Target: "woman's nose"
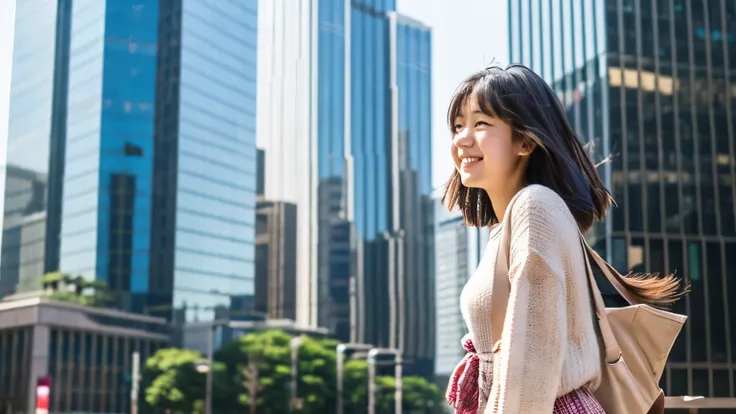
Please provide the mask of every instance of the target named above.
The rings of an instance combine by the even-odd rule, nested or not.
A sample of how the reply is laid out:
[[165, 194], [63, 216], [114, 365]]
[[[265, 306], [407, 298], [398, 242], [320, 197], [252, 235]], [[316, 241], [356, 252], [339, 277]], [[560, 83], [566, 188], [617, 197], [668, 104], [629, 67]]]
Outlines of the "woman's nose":
[[464, 128], [457, 133], [454, 138], [454, 142], [455, 146], [460, 147], [471, 147], [473, 144], [473, 140], [467, 128]]

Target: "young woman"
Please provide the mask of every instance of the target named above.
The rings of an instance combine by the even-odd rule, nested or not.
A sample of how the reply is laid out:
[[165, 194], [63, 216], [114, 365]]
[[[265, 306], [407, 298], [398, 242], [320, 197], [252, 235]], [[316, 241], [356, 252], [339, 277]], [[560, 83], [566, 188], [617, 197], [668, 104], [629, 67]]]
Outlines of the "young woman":
[[[458, 207], [469, 226], [490, 227], [491, 237], [480, 264], [461, 294], [461, 310], [470, 333], [462, 341], [468, 353], [455, 370], [448, 388], [448, 400], [459, 414], [508, 413], [604, 413], [592, 393], [599, 384], [602, 358], [586, 269], [585, 258], [579, 235], [605, 216], [613, 199], [598, 176], [594, 165], [566, 119], [563, 107], [550, 87], [536, 74], [521, 64], [504, 67], [491, 67], [469, 76], [459, 87], [450, 103], [448, 118], [452, 133], [451, 155], [456, 165], [445, 191], [443, 201], [450, 209]], [[638, 300], [655, 305], [670, 303], [678, 298], [679, 281], [672, 276], [656, 277], [650, 275], [627, 277], [618, 275], [621, 282]], [[511, 285], [501, 337], [491, 339], [491, 294], [494, 277], [507, 277]], [[509, 225], [508, 258], [498, 257], [500, 234]], [[507, 274], [495, 274], [497, 260], [508, 260]]]

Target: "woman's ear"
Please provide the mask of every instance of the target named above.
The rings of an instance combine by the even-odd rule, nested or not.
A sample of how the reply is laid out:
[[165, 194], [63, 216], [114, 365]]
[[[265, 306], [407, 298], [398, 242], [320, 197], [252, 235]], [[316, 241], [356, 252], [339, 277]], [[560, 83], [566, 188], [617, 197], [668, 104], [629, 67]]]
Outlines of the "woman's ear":
[[530, 156], [533, 151], [537, 148], [537, 144], [533, 139], [527, 138], [526, 137], [522, 140], [522, 144], [521, 149], [519, 153], [520, 156]]

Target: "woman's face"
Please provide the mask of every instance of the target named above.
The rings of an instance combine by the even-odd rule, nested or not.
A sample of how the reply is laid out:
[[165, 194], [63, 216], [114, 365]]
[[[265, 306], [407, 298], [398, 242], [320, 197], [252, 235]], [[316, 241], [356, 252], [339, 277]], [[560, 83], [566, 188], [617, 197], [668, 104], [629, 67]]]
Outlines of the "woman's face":
[[522, 140], [513, 140], [511, 127], [506, 123], [481, 111], [474, 97], [470, 97], [455, 120], [453, 126], [454, 134], [451, 147], [451, 154], [464, 186], [471, 188], [481, 188], [490, 193], [504, 186], [514, 175], [515, 170], [519, 168], [519, 162], [522, 150]]

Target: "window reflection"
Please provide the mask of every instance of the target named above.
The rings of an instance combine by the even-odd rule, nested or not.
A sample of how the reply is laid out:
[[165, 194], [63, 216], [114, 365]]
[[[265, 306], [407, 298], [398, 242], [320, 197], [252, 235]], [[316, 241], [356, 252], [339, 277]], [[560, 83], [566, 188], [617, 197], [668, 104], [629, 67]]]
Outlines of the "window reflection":
[[[640, 272], [674, 272], [692, 284], [692, 293], [674, 305], [672, 311], [688, 314], [690, 318], [670, 353], [670, 362], [729, 364], [726, 335], [731, 334], [731, 355], [736, 354], [736, 325], [726, 329], [726, 320], [736, 320], [736, 314], [725, 298], [736, 295], [736, 261], [736, 249], [732, 237], [736, 235], [735, 182], [731, 169], [733, 158], [733, 128], [729, 107], [736, 107], [736, 77], [726, 65], [726, 57], [736, 29], [736, 3], [727, 1], [695, 2], [676, 0], [570, 2], [553, 2], [549, 11], [551, 66], [557, 68], [552, 85], [566, 108], [567, 115], [582, 140], [607, 137], [612, 155], [610, 187], [618, 204], [607, 218], [611, 225], [611, 259], [615, 268]], [[708, 383], [708, 370], [692, 371], [693, 383], [688, 384], [688, 370], [677, 364], [671, 368], [669, 381], [662, 380], [670, 395], [683, 395], [695, 391], [695, 382], [701, 381], [697, 392], [727, 396], [730, 390]], [[598, 31], [596, 51], [606, 54], [591, 62], [588, 50], [595, 41], [588, 30], [592, 26]], [[731, 371], [712, 369], [713, 378], [724, 382]], [[578, 15], [593, 16], [596, 25], [578, 25]], [[572, 61], [577, 65], [598, 65], [575, 73], [570, 66]], [[605, 83], [599, 91], [593, 84], [597, 74], [602, 74]], [[550, 55], [542, 40], [543, 62]], [[567, 33], [580, 36], [584, 28], [584, 39], [573, 40]], [[511, 36], [512, 47], [524, 45]], [[585, 59], [581, 59], [579, 46], [583, 47]], [[525, 23], [521, 15], [517, 20], [522, 27]], [[520, 50], [521, 54], [537, 51]]]

